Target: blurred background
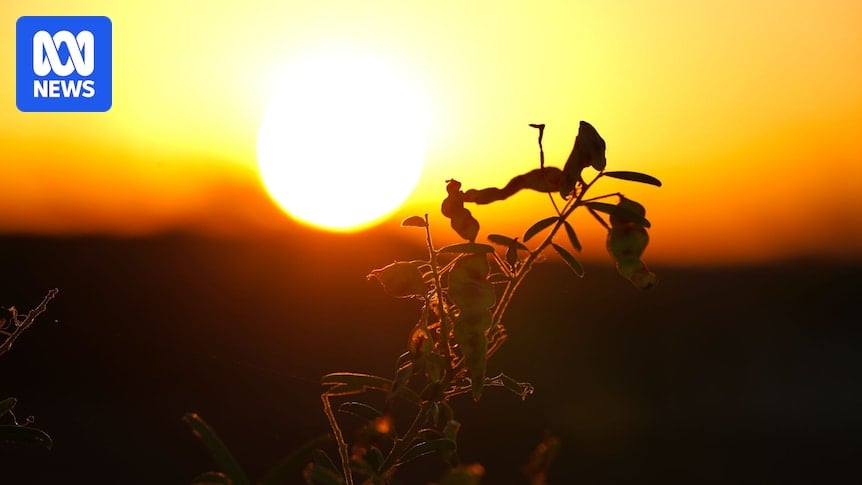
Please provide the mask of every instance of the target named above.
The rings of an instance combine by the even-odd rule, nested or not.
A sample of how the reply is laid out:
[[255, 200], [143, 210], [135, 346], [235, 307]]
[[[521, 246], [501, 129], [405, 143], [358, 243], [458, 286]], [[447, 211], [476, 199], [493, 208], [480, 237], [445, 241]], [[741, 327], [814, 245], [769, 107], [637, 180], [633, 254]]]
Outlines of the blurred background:
[[[587, 275], [581, 280], [553, 259], [537, 267], [510, 308], [510, 339], [491, 367], [536, 385], [537, 393], [524, 402], [501, 392], [455, 404], [464, 426], [461, 458], [485, 464], [488, 483], [524, 483], [519, 468], [546, 432], [561, 437], [562, 449], [551, 483], [740, 483], [836, 482], [854, 472], [862, 441], [857, 278], [862, 265], [862, 147], [858, 140], [862, 117], [862, 6], [854, 1], [716, 2], [438, 2], [424, 7], [402, 2], [109, 2], [85, 1], [8, 3], [0, 7], [0, 64], [15, 70], [14, 23], [20, 15], [108, 15], [113, 22], [113, 107], [106, 113], [23, 113], [16, 111], [14, 76], [0, 77], [0, 269], [0, 307], [34, 308], [51, 287], [61, 291], [47, 313], [0, 361], [0, 397], [16, 396], [19, 415], [31, 415], [55, 438], [54, 450], [3, 450], [0, 465], [8, 483], [184, 483], [212, 464], [179, 417], [195, 410], [212, 424], [255, 477], [295, 447], [328, 429], [318, 398], [320, 375], [339, 369], [390, 375], [416, 316], [416, 304], [389, 298], [364, 276], [373, 268], [424, 255], [421, 233], [396, 227], [403, 216], [428, 213], [439, 245], [456, 240], [438, 211], [446, 179], [456, 177], [468, 188], [497, 186], [538, 165], [536, 134], [527, 123], [544, 123], [547, 165], [563, 166], [581, 119], [592, 123], [608, 143], [608, 168], [648, 172], [665, 182], [662, 188], [620, 182], [603, 185], [644, 203], [653, 226], [645, 260], [661, 277], [657, 289], [642, 294], [617, 275], [603, 248], [604, 231], [588, 216], [575, 214]], [[414, 79], [432, 106], [423, 173], [411, 196], [376, 226], [352, 233], [329, 233], [295, 222], [271, 200], [260, 179], [254, 147], [277, 71], [310, 52], [347, 45], [386, 59]], [[542, 194], [520, 194], [512, 200], [473, 210], [487, 232], [518, 235], [551, 210]], [[406, 483], [423, 483], [436, 461], [418, 465]], [[322, 180], [319, 185], [328, 200], [351, 207]]]

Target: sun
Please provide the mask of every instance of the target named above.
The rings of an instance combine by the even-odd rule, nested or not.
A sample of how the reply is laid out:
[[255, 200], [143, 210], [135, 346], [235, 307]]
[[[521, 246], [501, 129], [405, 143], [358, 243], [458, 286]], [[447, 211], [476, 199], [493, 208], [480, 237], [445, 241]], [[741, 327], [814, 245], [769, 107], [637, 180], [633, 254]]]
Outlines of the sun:
[[369, 227], [394, 212], [414, 190], [421, 176], [430, 121], [428, 105], [417, 83], [394, 65], [374, 56], [353, 52], [340, 52], [315, 55], [290, 63], [277, 78], [259, 130], [257, 150], [259, 174], [270, 197], [288, 214], [301, 222], [327, 230], [349, 232]]

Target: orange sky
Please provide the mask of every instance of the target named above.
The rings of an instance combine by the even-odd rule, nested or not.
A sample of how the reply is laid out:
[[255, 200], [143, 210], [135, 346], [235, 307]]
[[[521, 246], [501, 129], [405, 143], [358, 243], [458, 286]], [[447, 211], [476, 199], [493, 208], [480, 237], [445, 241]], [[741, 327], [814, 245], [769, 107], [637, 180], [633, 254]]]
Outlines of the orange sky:
[[[390, 59], [420, 81], [435, 109], [425, 170], [417, 190], [397, 216], [431, 211], [441, 233], [446, 229], [438, 212], [446, 178], [456, 177], [469, 187], [497, 185], [537, 165], [535, 133], [527, 123], [544, 122], [547, 164], [562, 166], [581, 119], [593, 123], [608, 143], [608, 168], [645, 171], [663, 180], [663, 188], [607, 184], [646, 204], [653, 227], [649, 261], [687, 263], [746, 262], [801, 255], [860, 258], [862, 249], [862, 3], [855, 0], [785, 1], [456, 2], [352, 1], [286, 2], [155, 1], [137, 2], [75, 1], [5, 2], [0, 9], [0, 65], [6, 66], [0, 79], [0, 147], [0, 233], [143, 233], [195, 224], [218, 213], [237, 230], [281, 223], [256, 180], [255, 144], [268, 84], [279, 66], [314, 49], [348, 44]], [[19, 113], [14, 104], [15, 21], [20, 15], [108, 15], [113, 22], [114, 104], [108, 113]], [[534, 220], [548, 215], [545, 197], [526, 196], [478, 212], [484, 229], [518, 235]], [[602, 255], [601, 235], [588, 218], [575, 217], [586, 242], [585, 256]]]

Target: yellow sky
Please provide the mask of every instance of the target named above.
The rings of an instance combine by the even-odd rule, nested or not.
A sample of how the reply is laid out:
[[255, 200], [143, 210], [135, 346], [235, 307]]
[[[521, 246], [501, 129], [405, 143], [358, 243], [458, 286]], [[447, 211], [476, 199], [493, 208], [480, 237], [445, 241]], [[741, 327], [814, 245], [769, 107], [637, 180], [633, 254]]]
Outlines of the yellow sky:
[[[653, 227], [652, 260], [703, 263], [758, 260], [795, 255], [862, 256], [862, 4], [858, 1], [633, 1], [489, 2], [326, 1], [304, 2], [152, 1], [135, 2], [71, 1], [4, 2], [0, 10], [0, 66], [0, 148], [0, 232], [137, 233], [182, 226], [218, 208], [233, 210], [229, 219], [238, 226], [258, 224], [271, 207], [261, 201], [254, 170], [256, 136], [271, 79], [285, 62], [314, 50], [349, 45], [391, 60], [420, 82], [434, 108], [426, 167], [418, 188], [399, 215], [438, 211], [446, 178], [456, 177], [469, 187], [497, 185], [537, 165], [535, 133], [527, 123], [546, 122], [545, 147], [548, 164], [562, 166], [581, 119], [593, 123], [608, 143], [608, 168], [647, 171], [666, 183], [661, 189], [608, 184], [608, 191], [620, 189], [647, 206]], [[114, 103], [109, 113], [18, 113], [14, 99], [15, 21], [20, 15], [108, 15], [113, 22]], [[546, 198], [526, 196], [479, 212], [484, 228], [516, 235], [547, 212]], [[591, 254], [600, 254], [601, 236], [589, 219], [575, 219], [593, 244]]]

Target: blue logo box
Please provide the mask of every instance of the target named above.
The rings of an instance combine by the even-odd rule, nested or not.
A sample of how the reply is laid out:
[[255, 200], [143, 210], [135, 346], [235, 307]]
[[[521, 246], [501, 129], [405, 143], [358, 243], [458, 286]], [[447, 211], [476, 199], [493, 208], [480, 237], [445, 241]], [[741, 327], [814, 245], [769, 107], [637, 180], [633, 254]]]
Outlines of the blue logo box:
[[107, 16], [23, 16], [18, 19], [16, 26], [16, 103], [19, 110], [25, 112], [103, 112], [109, 110], [112, 104], [112, 23]]

